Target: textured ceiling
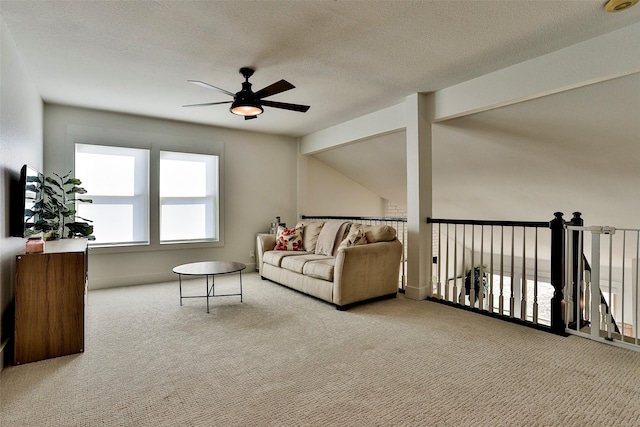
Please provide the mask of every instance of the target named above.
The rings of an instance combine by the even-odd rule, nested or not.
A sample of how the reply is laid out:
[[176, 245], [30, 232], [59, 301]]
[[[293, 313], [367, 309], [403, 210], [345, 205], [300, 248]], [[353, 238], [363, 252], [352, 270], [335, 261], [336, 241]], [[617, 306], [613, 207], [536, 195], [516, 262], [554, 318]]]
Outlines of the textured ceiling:
[[[435, 91], [640, 21], [640, 6], [617, 14], [604, 13], [604, 1], [347, 1], [260, 1], [131, 1], [127, 2], [85, 1], [0, 1], [0, 12], [16, 43], [32, 79], [46, 102], [56, 103], [294, 136], [301, 136], [395, 104], [411, 93]], [[226, 105], [197, 108], [181, 108], [183, 104], [229, 100], [224, 94], [187, 84], [188, 79], [201, 80], [234, 92], [240, 89], [242, 79], [237, 70], [244, 65], [258, 69], [251, 80], [257, 90], [284, 77], [298, 88], [275, 96], [271, 100], [312, 105], [306, 114], [268, 108], [257, 120], [245, 121], [229, 113]]]

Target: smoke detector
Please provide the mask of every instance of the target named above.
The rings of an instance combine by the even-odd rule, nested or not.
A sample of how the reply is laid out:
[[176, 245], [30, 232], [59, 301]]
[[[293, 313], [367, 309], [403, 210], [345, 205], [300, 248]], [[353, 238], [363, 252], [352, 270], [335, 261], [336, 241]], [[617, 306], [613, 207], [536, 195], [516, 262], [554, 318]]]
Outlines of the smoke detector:
[[607, 12], [617, 12], [628, 9], [638, 3], [639, 0], [610, 0], [606, 3], [605, 8]]

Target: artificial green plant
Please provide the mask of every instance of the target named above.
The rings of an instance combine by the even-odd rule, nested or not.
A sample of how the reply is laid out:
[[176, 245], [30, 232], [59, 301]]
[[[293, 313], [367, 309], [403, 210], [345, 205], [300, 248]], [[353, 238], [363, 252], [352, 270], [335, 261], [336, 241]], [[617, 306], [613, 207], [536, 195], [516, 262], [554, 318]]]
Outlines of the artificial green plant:
[[61, 238], [88, 237], [91, 241], [96, 238], [92, 235], [94, 227], [91, 220], [76, 216], [75, 202], [86, 203], [92, 203], [92, 199], [78, 198], [76, 194], [86, 194], [87, 190], [80, 186], [82, 182], [78, 179], [71, 176], [71, 171], [64, 176], [54, 173], [54, 177], [48, 176], [40, 183], [41, 189], [39, 196], [30, 213], [36, 220], [33, 225], [34, 231], [43, 233], [46, 240]]

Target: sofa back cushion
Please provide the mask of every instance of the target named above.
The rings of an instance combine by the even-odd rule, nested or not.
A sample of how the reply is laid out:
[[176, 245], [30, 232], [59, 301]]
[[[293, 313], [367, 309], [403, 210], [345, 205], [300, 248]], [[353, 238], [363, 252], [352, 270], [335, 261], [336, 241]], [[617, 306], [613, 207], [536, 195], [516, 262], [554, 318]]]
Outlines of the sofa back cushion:
[[315, 252], [318, 237], [323, 226], [325, 222], [321, 221], [302, 221], [297, 224], [296, 227], [302, 229], [302, 242], [304, 250], [308, 252]]
[[396, 229], [388, 225], [365, 225], [364, 229], [368, 243], [372, 243], [388, 241], [392, 241], [396, 236]]
[[348, 232], [351, 223], [344, 221], [328, 221], [323, 226], [318, 237], [315, 253], [330, 256], [335, 256], [337, 252], [338, 247]]

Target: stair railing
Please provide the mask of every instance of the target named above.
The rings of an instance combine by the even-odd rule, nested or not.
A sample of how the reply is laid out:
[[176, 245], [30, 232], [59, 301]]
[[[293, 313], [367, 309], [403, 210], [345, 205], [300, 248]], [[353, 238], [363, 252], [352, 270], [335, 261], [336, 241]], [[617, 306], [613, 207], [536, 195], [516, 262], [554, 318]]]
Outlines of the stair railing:
[[[580, 294], [580, 304], [569, 304], [569, 316], [572, 320], [568, 323], [567, 328], [572, 329], [578, 329], [586, 327], [591, 327], [591, 267], [585, 255], [583, 254], [582, 264], [580, 266], [584, 279], [580, 280], [578, 293]], [[607, 330], [606, 324], [610, 321], [612, 331], [620, 334], [620, 330], [615, 319], [610, 309], [610, 304], [600, 288], [600, 329]], [[568, 293], [573, 297], [577, 293], [574, 291]], [[576, 318], [580, 318], [580, 326], [577, 325]], [[579, 307], [579, 312], [573, 312], [575, 307]], [[573, 289], [575, 289], [575, 282]]]
[[565, 327], [563, 311], [564, 271], [564, 223], [562, 213], [557, 212], [553, 221], [502, 221], [443, 219], [427, 218], [427, 223], [432, 224], [434, 237], [433, 294], [429, 299], [554, 332], [564, 334]]
[[[567, 247], [580, 247], [579, 266], [574, 265], [566, 270], [567, 296], [566, 314], [567, 324], [567, 332], [639, 351], [640, 345], [638, 334], [639, 306], [638, 295], [640, 247], [640, 230], [598, 226], [586, 227], [582, 225], [567, 224]], [[587, 260], [587, 253], [590, 253], [591, 265]]]

